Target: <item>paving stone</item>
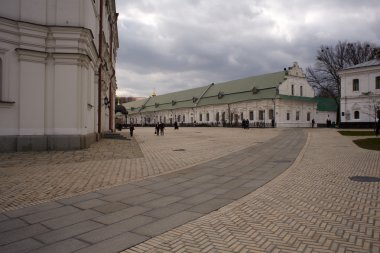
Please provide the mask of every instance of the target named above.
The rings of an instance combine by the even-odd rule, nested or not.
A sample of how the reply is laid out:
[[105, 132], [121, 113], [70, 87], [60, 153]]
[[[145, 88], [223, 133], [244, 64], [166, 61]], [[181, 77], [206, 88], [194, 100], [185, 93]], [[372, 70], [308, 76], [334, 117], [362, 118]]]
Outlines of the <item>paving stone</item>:
[[29, 226], [20, 228], [13, 230], [1, 233], [0, 234], [0, 245], [3, 245], [21, 240], [40, 234], [47, 232], [48, 230], [47, 228], [39, 224], [34, 224]]
[[9, 219], [8, 217], [3, 214], [0, 213], [0, 222], [2, 222]]
[[137, 188], [132, 185], [128, 184], [124, 184], [126, 185], [122, 185], [113, 187], [106, 189], [98, 190], [97, 193], [99, 193], [103, 195], [113, 195], [119, 193], [128, 191], [133, 190]]
[[51, 219], [58, 217], [64, 216], [73, 213], [78, 212], [81, 210], [80, 209], [70, 206], [65, 206], [53, 209], [52, 209], [45, 211], [40, 212], [25, 216], [21, 218], [31, 224]]
[[174, 203], [164, 207], [156, 208], [154, 210], [144, 213], [144, 215], [145, 215], [157, 218], [163, 218], [177, 213], [181, 212], [186, 209], [190, 208], [192, 205], [180, 203]]
[[232, 180], [227, 182], [228, 183], [222, 184], [218, 187], [220, 188], [229, 189], [233, 189], [237, 187], [241, 187], [240, 186], [245, 184], [250, 181], [249, 179], [245, 179], [237, 178]]
[[208, 201], [206, 202], [192, 207], [187, 210], [189, 211], [206, 214], [219, 209], [220, 208], [232, 202], [232, 200], [230, 199], [215, 198]]
[[252, 180], [241, 186], [242, 187], [247, 187], [256, 189], [264, 185], [269, 181], [266, 180]]
[[114, 194], [110, 194], [106, 196], [101, 198], [102, 200], [114, 202], [112, 201], [119, 201], [129, 197], [133, 197], [139, 195], [145, 194], [152, 191], [144, 188], [141, 188], [134, 186], [132, 188], [126, 191], [120, 192]]
[[203, 202], [208, 201], [216, 197], [216, 195], [214, 195], [206, 193], [201, 193], [185, 199], [181, 200], [180, 203], [188, 204], [193, 205], [197, 205]]
[[216, 184], [223, 184], [236, 178], [237, 177], [229, 176], [231, 177], [223, 176], [219, 176], [221, 177], [217, 177], [214, 179], [209, 181], [209, 183]]
[[120, 202], [115, 202], [109, 203], [108, 201], [108, 203], [103, 205], [94, 207], [93, 209], [102, 213], [106, 214], [116, 212], [125, 209], [129, 207], [128, 205]]
[[33, 237], [37, 239], [40, 241], [45, 243], [46, 244], [50, 244], [63, 240], [82, 234], [102, 227], [105, 226], [101, 224], [93, 221], [85, 221], [80, 223], [79, 223], [59, 229], [38, 235], [37, 235]]
[[108, 240], [103, 241], [86, 248], [80, 250], [75, 253], [105, 253], [103, 252], [112, 253], [118, 253], [123, 250], [127, 248], [131, 247], [144, 241], [150, 238], [148, 238], [148, 237], [128, 232], [127, 232], [112, 238]]
[[91, 243], [96, 243], [116, 236], [144, 225], [155, 221], [155, 219], [151, 217], [140, 215], [128, 219], [103, 227], [81, 235], [77, 237], [82, 240]]
[[88, 244], [82, 241], [77, 240], [72, 238], [66, 240], [58, 242], [54, 244], [43, 247], [33, 251], [30, 253], [53, 253], [51, 252], [58, 253], [70, 253], [88, 246]]
[[116, 212], [101, 216], [93, 219], [94, 220], [101, 223], [106, 224], [110, 224], [118, 222], [129, 218], [146, 212], [151, 210], [151, 208], [144, 207], [140, 206], [134, 206]]
[[18, 253], [29, 252], [34, 249], [42, 247], [43, 245], [42, 243], [30, 238], [22, 240], [3, 246], [0, 246], [0, 252], [9, 253]]
[[158, 190], [164, 188], [169, 187], [178, 183], [174, 182], [168, 181], [161, 181], [153, 184], [152, 184], [144, 186], [145, 189], [156, 190]]
[[12, 218], [19, 217], [31, 214], [40, 212], [57, 208], [58, 208], [64, 205], [54, 202], [48, 202], [46, 203], [40, 204], [33, 206], [28, 207], [19, 209], [17, 210], [9, 211], [4, 213], [5, 215]]
[[213, 175], [202, 175], [193, 179], [192, 180], [192, 181], [201, 183], [205, 183], [217, 178], [218, 178], [217, 176]]
[[99, 216], [102, 215], [102, 214], [93, 210], [85, 210], [83, 211], [75, 212], [75, 213], [63, 216], [58, 218], [52, 219], [42, 222], [41, 223], [45, 226], [51, 229], [56, 229], [60, 228], [91, 219]]
[[186, 198], [197, 194], [202, 193], [206, 190], [198, 187], [198, 188], [193, 187], [195, 188], [190, 188], [187, 190], [177, 193], [176, 195], [181, 197]]
[[187, 189], [188, 188], [183, 187], [179, 185], [176, 185], [172, 186], [160, 189], [154, 192], [164, 195], [175, 195], [177, 193]]
[[152, 200], [157, 199], [164, 197], [164, 196], [159, 194], [153, 193], [148, 193], [146, 194], [145, 194], [133, 197], [127, 198], [123, 200], [120, 201], [122, 202], [131, 205], [138, 205]]
[[221, 198], [232, 199], [236, 199], [234, 200], [241, 198], [246, 195], [254, 191], [254, 189], [252, 188], [243, 187], [239, 187], [225, 193], [225, 194], [220, 195]]
[[10, 230], [12, 230], [18, 228], [23, 227], [29, 224], [19, 219], [10, 219], [8, 220], [7, 220], [0, 222], [0, 233]]
[[90, 200], [102, 197], [103, 195], [96, 192], [92, 192], [90, 193], [84, 194], [72, 197], [59, 200], [57, 202], [67, 205], [76, 204], [74, 203], [82, 202], [88, 200]]
[[134, 230], [132, 231], [139, 234], [151, 237], [156, 236], [188, 222], [195, 219], [200, 217], [203, 214], [192, 212], [184, 211], [179, 213], [178, 213], [151, 223]]
[[92, 200], [88, 200], [81, 202], [75, 203], [74, 206], [81, 209], [90, 209], [95, 207], [102, 206], [109, 203], [109, 202], [104, 201], [99, 199], [90, 199]]
[[156, 208], [168, 205], [178, 201], [182, 199], [182, 197], [172, 196], [169, 196], [165, 197], [151, 201], [145, 203], [141, 205], [152, 208]]

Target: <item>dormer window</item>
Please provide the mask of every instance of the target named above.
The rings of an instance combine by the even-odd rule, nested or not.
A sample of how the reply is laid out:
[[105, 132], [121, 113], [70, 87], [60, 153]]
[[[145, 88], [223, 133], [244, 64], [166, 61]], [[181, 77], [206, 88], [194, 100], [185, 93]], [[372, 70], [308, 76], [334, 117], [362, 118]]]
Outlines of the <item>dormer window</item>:
[[224, 96], [224, 92], [220, 91], [218, 94], [218, 99], [222, 99]]

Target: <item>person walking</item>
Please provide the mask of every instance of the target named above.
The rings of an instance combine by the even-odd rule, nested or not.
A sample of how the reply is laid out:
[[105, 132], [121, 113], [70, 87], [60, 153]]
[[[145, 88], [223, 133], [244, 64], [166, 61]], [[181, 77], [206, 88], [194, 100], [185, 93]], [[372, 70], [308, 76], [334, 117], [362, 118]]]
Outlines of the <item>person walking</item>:
[[160, 123], [159, 127], [162, 137], [164, 134], [164, 130], [165, 126], [164, 123]]
[[159, 132], [160, 128], [159, 127], [159, 123], [156, 123], [155, 128], [155, 133], [158, 137], [159, 136]]
[[130, 136], [133, 137], [133, 133], [134, 129], [135, 129], [133, 124], [130, 124], [129, 131], [130, 129]]
[[314, 118], [313, 120], [312, 118], [312, 128], [314, 128], [315, 122]]

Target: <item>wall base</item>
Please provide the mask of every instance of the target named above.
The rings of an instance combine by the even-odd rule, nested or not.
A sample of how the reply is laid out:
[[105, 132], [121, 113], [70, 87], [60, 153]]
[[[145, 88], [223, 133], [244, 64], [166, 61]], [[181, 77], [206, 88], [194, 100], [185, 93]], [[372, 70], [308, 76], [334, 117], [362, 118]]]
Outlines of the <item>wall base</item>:
[[60, 150], [76, 150], [88, 148], [92, 143], [96, 142], [96, 133], [92, 133], [85, 135], [52, 135], [30, 136], [0, 136], [0, 153], [11, 152], [39, 151]]

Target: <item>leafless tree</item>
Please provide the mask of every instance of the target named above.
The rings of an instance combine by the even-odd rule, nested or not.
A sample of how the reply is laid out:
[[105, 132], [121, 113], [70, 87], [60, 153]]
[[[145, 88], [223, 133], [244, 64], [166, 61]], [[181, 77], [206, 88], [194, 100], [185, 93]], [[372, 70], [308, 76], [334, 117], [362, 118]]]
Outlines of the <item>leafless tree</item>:
[[316, 93], [325, 97], [330, 97], [334, 99], [338, 107], [337, 120], [339, 123], [341, 82], [338, 72], [342, 69], [374, 59], [379, 52], [376, 45], [368, 42], [358, 42], [352, 43], [339, 41], [335, 46], [330, 46], [322, 45], [317, 52], [315, 67], [308, 67], [306, 70], [306, 75], [309, 82], [317, 92]]

